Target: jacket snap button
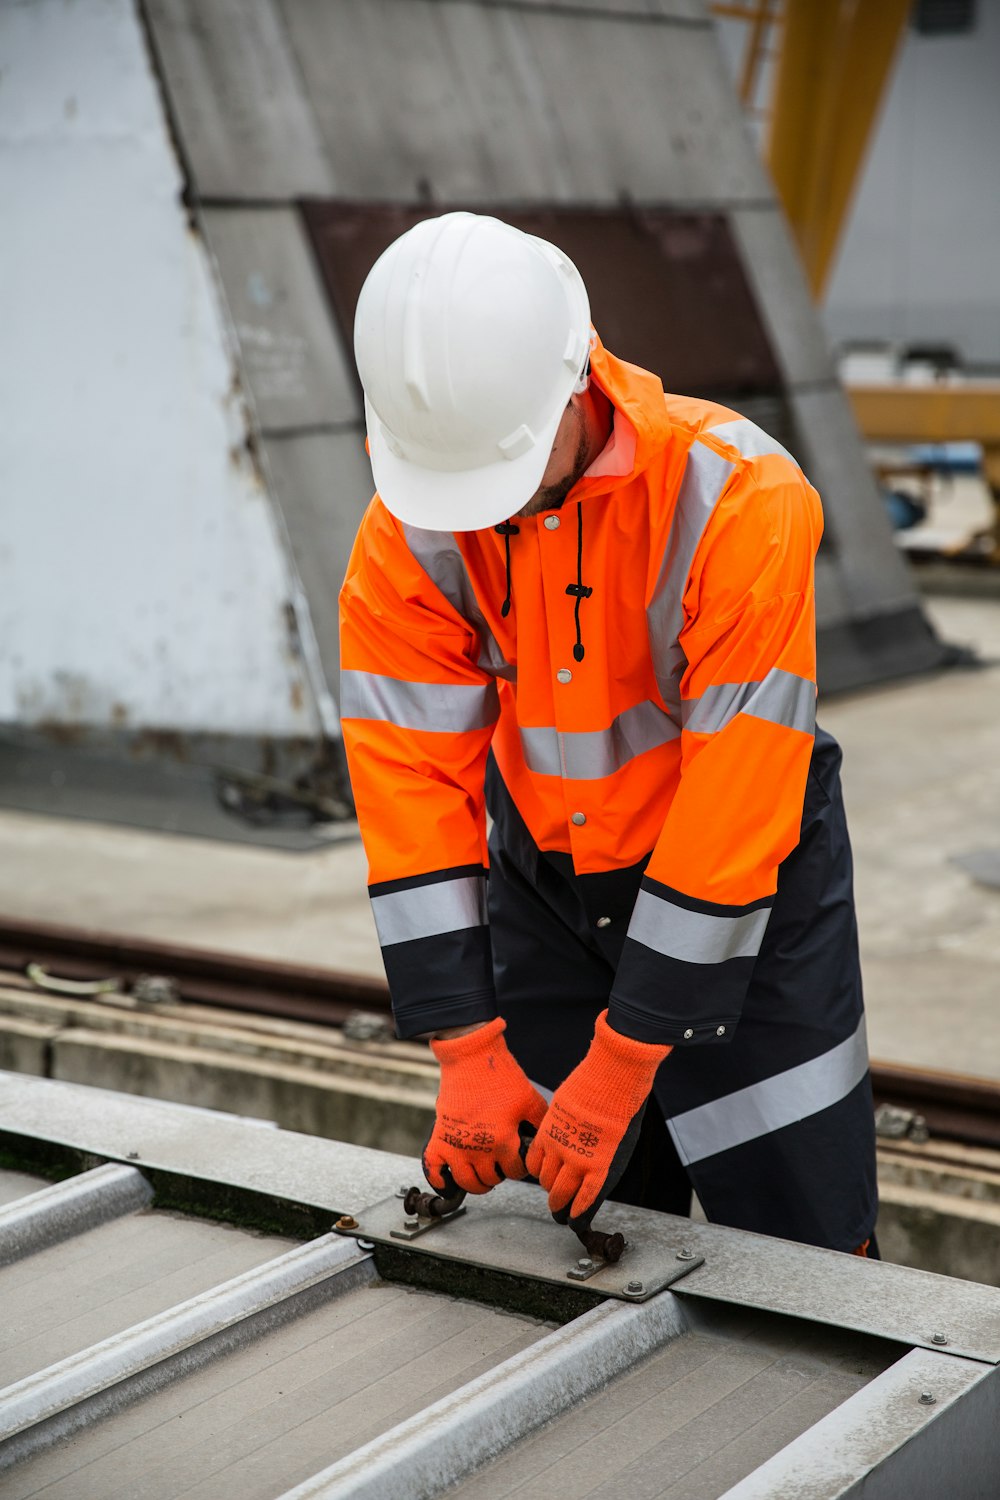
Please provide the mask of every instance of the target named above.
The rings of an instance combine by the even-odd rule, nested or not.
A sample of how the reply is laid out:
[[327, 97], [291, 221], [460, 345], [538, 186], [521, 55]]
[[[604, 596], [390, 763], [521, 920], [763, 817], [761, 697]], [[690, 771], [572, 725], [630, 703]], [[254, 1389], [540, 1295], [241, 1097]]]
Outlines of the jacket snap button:
[[543, 524], [545, 528], [553, 531], [559, 528], [560, 524], [560, 518], [556, 515], [549, 515], [544, 518]]
[[611, 923], [611, 918], [607, 916], [603, 916], [597, 919], [596, 924], [597, 928], [603, 928], [609, 926]]
[[694, 1036], [694, 1032], [692, 1028], [687, 1028], [683, 1034], [685, 1039], [690, 1039]]
[[724, 1025], [717, 1028], [717, 1035], [720, 1036], [724, 1035], [726, 1031], [726, 1027]]
[[574, 812], [571, 817], [571, 822], [577, 826], [583, 826], [586, 822], [586, 815], [581, 812]]
[[565, 684], [569, 683], [572, 679], [572, 672], [568, 669], [564, 668], [558, 670], [556, 674], [557, 679], [560, 683]]

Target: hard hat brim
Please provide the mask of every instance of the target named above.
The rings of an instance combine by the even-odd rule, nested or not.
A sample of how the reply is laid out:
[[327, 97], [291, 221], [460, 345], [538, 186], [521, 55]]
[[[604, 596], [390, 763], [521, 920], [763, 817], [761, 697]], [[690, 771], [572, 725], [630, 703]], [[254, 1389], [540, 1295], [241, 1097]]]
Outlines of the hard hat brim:
[[498, 458], [496, 463], [462, 471], [432, 469], [413, 463], [391, 450], [380, 421], [366, 398], [365, 405], [371, 463], [376, 490], [389, 512], [401, 522], [423, 529], [456, 532], [473, 531], [492, 527], [517, 513], [539, 488], [565, 408], [561, 405], [552, 419], [538, 433], [532, 449], [515, 459]]

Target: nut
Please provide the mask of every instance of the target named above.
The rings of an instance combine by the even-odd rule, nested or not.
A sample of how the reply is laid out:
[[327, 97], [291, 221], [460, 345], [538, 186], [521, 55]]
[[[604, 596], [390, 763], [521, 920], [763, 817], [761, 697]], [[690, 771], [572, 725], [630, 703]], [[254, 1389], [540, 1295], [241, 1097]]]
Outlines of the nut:
[[919, 1398], [919, 1404], [928, 1406], [936, 1403], [936, 1397], [930, 1391], [923, 1391]]
[[676, 1257], [677, 1261], [689, 1261], [696, 1258], [695, 1251], [687, 1247], [684, 1247], [677, 1252]]
[[644, 1290], [644, 1283], [640, 1280], [632, 1280], [627, 1283], [626, 1290], [629, 1293], [635, 1295], [641, 1294]]

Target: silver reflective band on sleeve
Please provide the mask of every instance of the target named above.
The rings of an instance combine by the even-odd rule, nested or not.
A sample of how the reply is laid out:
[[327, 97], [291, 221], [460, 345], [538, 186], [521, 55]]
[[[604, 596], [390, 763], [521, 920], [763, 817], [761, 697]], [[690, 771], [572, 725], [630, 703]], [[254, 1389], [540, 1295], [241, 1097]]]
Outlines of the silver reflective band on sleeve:
[[791, 453], [766, 432], [748, 419], [740, 418], [707, 429], [707, 433], [729, 443], [738, 450], [743, 457], [750, 458], [777, 455], [783, 456], [797, 467], [798, 463]]
[[810, 734], [815, 730], [816, 687], [813, 682], [775, 667], [759, 682], [720, 684], [710, 687], [698, 698], [682, 703], [683, 728], [692, 733], [712, 734], [722, 729], [740, 712]]
[[537, 774], [584, 780], [598, 779], [612, 775], [636, 757], [679, 736], [681, 727], [655, 704], [645, 701], [619, 714], [608, 728], [597, 731], [559, 732], [553, 726], [521, 727], [519, 731], [525, 762], [529, 770]]
[[457, 733], [485, 728], [496, 723], [500, 711], [495, 683], [461, 684], [414, 683], [363, 671], [346, 670], [341, 673], [341, 718], [372, 719], [390, 723], [402, 728], [424, 731]]
[[683, 1164], [690, 1164], [735, 1147], [814, 1115], [844, 1099], [864, 1078], [868, 1069], [868, 1054], [863, 1016], [853, 1036], [816, 1058], [747, 1087], [676, 1116], [666, 1122]]
[[485, 925], [488, 921], [486, 876], [467, 876], [372, 897], [371, 904], [380, 943], [384, 947], [403, 942]]
[[770, 914], [770, 907], [760, 908], [736, 917], [726, 917], [690, 911], [646, 890], [639, 890], [627, 936], [666, 956], [690, 963], [713, 964], [739, 957], [755, 957], [759, 951]]
[[507, 662], [479, 606], [465, 562], [453, 533], [428, 530], [403, 523], [402, 528], [406, 542], [413, 556], [449, 603], [477, 635], [479, 643], [478, 664], [495, 676], [516, 680], [516, 669]]
[[688, 664], [678, 638], [684, 623], [683, 598], [694, 557], [708, 521], [734, 470], [735, 466], [696, 440], [690, 448], [658, 580], [646, 612], [651, 651], [658, 687], [667, 707], [680, 713], [680, 680]]

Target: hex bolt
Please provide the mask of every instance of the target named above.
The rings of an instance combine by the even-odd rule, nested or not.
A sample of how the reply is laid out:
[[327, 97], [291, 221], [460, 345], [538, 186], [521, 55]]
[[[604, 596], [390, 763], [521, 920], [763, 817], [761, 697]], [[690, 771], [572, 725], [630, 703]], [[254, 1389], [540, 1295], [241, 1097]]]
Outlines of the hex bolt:
[[931, 1342], [936, 1345], [942, 1346], [948, 1344], [949, 1340], [943, 1333], [934, 1333], [931, 1337]]
[[358, 1226], [358, 1221], [353, 1216], [349, 1215], [343, 1215], [336, 1220], [334, 1227], [338, 1230], [355, 1230]]
[[626, 1290], [628, 1293], [636, 1295], [641, 1294], [644, 1290], [644, 1283], [640, 1280], [632, 1280], [627, 1283]]
[[933, 1393], [924, 1390], [919, 1397], [919, 1404], [927, 1406], [932, 1405], [936, 1403], [936, 1398]]
[[580, 1257], [577, 1262], [577, 1266], [582, 1270], [590, 1270], [593, 1266], [593, 1260], [588, 1257]]
[[406, 1230], [417, 1230], [420, 1226], [420, 1221], [418, 1216], [412, 1216], [405, 1219], [404, 1223]]
[[696, 1258], [695, 1251], [689, 1248], [685, 1247], [677, 1252], [676, 1257], [677, 1261], [688, 1261]]

